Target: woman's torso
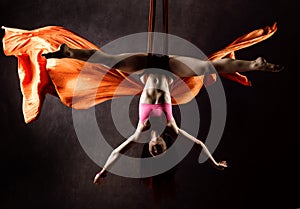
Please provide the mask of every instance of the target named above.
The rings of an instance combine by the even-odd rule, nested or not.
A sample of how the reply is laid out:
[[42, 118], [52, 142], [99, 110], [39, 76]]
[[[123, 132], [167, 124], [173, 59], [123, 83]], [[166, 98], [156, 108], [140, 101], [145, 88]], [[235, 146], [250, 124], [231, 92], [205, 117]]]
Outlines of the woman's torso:
[[162, 104], [166, 103], [171, 104], [171, 99], [169, 87], [168, 79], [167, 75], [158, 73], [151, 73], [147, 75], [147, 79], [142, 93], [140, 99], [140, 103], [153, 104]]

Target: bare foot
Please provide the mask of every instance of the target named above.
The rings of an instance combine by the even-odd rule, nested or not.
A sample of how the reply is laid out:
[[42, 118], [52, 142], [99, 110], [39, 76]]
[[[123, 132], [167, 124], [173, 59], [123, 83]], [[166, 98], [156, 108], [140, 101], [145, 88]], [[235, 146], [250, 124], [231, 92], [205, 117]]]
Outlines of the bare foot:
[[70, 57], [70, 53], [69, 48], [66, 44], [62, 44], [60, 45], [58, 50], [54, 52], [51, 52], [43, 54], [41, 55], [43, 56], [47, 59], [52, 58], [65, 58]]
[[94, 179], [94, 183], [96, 184], [100, 184], [104, 181], [103, 180], [106, 176], [106, 172], [104, 171], [105, 172], [101, 172], [97, 173]]
[[263, 57], [259, 57], [254, 61], [253, 66], [253, 68], [256, 70], [272, 72], [279, 72], [283, 70], [284, 68], [283, 66], [270, 63], [268, 63]]

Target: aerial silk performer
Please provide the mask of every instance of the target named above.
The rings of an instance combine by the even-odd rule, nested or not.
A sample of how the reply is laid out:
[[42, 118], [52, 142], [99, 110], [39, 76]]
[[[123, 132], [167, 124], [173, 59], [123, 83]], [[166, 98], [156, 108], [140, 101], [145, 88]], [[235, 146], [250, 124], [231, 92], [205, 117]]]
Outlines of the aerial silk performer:
[[[272, 36], [277, 29], [276, 24], [255, 30], [238, 38], [226, 47], [210, 55], [206, 61], [195, 58], [173, 55], [161, 55], [153, 54], [151, 48], [153, 40], [149, 39], [148, 46], [150, 50], [146, 53], [127, 53], [115, 55], [107, 54], [95, 45], [71, 31], [59, 26], [50, 26], [29, 31], [25, 30], [3, 27], [5, 34], [3, 39], [4, 53], [8, 56], [14, 55], [18, 58], [18, 70], [23, 98], [23, 111], [25, 122], [28, 123], [38, 118], [46, 94], [48, 93], [59, 97], [64, 105], [77, 109], [86, 109], [106, 101], [123, 96], [136, 95], [141, 94], [139, 108], [139, 122], [135, 133], [120, 145], [112, 152], [103, 168], [95, 177], [94, 182], [99, 183], [102, 178], [106, 176], [106, 170], [117, 158], [119, 153], [132, 142], [137, 141], [142, 131], [148, 128], [150, 115], [159, 116], [165, 114], [167, 121], [166, 125], [172, 128], [175, 133], [183, 136], [201, 146], [203, 150], [215, 167], [222, 170], [227, 167], [226, 161], [216, 162], [202, 141], [197, 139], [177, 126], [172, 114], [172, 105], [188, 103], [198, 94], [203, 85], [208, 86], [214, 83], [217, 79], [216, 72], [226, 78], [247, 86], [251, 85], [247, 78], [239, 73], [250, 71], [263, 71], [278, 72], [282, 70], [281, 66], [269, 63], [262, 56], [252, 61], [235, 59], [235, 51], [255, 44]], [[151, 139], [149, 145], [149, 151], [154, 156], [165, 152], [166, 148], [161, 137], [155, 130], [151, 132]], [[164, 68], [167, 73], [147, 72], [146, 68]], [[164, 0], [164, 29], [167, 33], [166, 9], [167, 0]], [[142, 70], [140, 81], [128, 76]], [[179, 79], [172, 79], [167, 72], [175, 74]], [[79, 75], [84, 82], [76, 86]], [[148, 31], [153, 29], [153, 22], [150, 21]], [[167, 49], [167, 39], [165, 39], [164, 54]], [[152, 140], [155, 146], [150, 146]]]

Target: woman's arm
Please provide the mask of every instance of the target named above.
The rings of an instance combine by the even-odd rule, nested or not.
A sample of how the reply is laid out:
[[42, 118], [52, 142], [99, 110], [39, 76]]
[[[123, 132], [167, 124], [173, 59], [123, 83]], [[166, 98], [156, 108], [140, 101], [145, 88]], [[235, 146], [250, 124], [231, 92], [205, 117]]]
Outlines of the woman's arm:
[[208, 149], [203, 142], [197, 139], [191, 135], [189, 134], [185, 131], [181, 129], [179, 129], [179, 133], [186, 137], [188, 139], [196, 143], [197, 144], [199, 144], [202, 148], [202, 149], [204, 152], [209, 158], [209, 159], [213, 164], [216, 168], [222, 170], [227, 167], [227, 165], [226, 161], [216, 162], [216, 161], [213, 157]]
[[100, 183], [101, 178], [105, 177], [106, 175], [106, 170], [116, 161], [118, 157], [120, 152], [131, 143], [138, 140], [139, 136], [143, 129], [143, 124], [139, 123], [137, 128], [134, 134], [129, 137], [129, 138], [116, 148], [112, 151], [104, 166], [101, 171], [97, 174], [96, 175], [93, 182], [97, 184]]
[[216, 162], [216, 161], [213, 157], [208, 149], [203, 142], [197, 139], [185, 131], [181, 129], [177, 126], [176, 122], [173, 117], [173, 119], [169, 122], [168, 126], [169, 126], [174, 130], [177, 135], [181, 134], [186, 138], [200, 145], [205, 153], [209, 158], [209, 160], [214, 164], [212, 165], [218, 169], [223, 170], [227, 165], [226, 161]]

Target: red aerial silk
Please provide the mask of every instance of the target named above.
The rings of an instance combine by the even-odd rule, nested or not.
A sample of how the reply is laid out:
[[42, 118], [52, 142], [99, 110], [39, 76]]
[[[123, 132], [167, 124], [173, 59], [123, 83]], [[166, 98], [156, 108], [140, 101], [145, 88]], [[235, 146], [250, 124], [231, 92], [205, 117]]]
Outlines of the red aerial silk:
[[[97, 49], [102, 50], [87, 40], [72, 32], [60, 26], [49, 26], [33, 30], [24, 30], [15, 28], [1, 27], [6, 30], [3, 39], [3, 48], [5, 55], [18, 57], [18, 73], [20, 81], [20, 85], [23, 96], [23, 113], [25, 122], [28, 123], [37, 119], [39, 115], [46, 93], [51, 94], [59, 97], [62, 103], [69, 107], [76, 109], [86, 109], [105, 101], [124, 96], [137, 95], [141, 93], [143, 88], [143, 84], [127, 74], [123, 73], [116, 69], [110, 69], [104, 65], [84, 62], [79, 60], [71, 59], [45, 59], [41, 54], [57, 50], [61, 43], [65, 43], [73, 48]], [[178, 79], [171, 87], [172, 104], [183, 104], [192, 100], [199, 92], [203, 85], [207, 86], [213, 84], [216, 80], [216, 74]], [[208, 59], [212, 61], [226, 57], [235, 58], [234, 52], [240, 49], [250, 46], [268, 38], [277, 30], [276, 22], [273, 26], [255, 30], [238, 38], [233, 42], [223, 49], [209, 56]], [[219, 74], [224, 77], [250, 87], [250, 83], [246, 77], [238, 73], [227, 74]], [[78, 77], [81, 81], [77, 84]]]

